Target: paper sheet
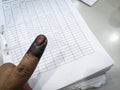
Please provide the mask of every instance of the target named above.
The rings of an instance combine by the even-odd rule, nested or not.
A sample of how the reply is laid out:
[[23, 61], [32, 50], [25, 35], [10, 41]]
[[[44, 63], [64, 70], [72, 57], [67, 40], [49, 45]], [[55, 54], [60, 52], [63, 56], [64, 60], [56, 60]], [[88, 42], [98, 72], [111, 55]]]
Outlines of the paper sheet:
[[37, 35], [42, 34], [46, 35], [48, 39], [48, 45], [42, 58], [34, 74], [38, 74], [37, 73], [46, 71], [60, 66], [81, 58], [82, 57], [86, 56], [86, 55], [94, 53], [94, 49], [92, 47], [84, 34], [81, 30], [81, 28], [73, 15], [66, 2], [66, 0], [16, 0], [18, 1], [15, 0], [7, 2], [6, 1], [4, 2], [3, 7], [4, 14], [6, 26], [5, 34], [7, 37], [7, 41], [9, 49], [10, 55], [11, 53], [13, 63], [17, 65], [20, 61], [27, 50]]
[[98, 76], [91, 79], [85, 80], [80, 81], [82, 82], [78, 82], [74, 84], [69, 86], [62, 89], [59, 90], [86, 90], [94, 88], [92, 89], [97, 88], [101, 87], [101, 86], [106, 84], [106, 75], [100, 75], [102, 76]]
[[90, 6], [94, 5], [97, 1], [98, 0], [80, 0], [82, 1]]

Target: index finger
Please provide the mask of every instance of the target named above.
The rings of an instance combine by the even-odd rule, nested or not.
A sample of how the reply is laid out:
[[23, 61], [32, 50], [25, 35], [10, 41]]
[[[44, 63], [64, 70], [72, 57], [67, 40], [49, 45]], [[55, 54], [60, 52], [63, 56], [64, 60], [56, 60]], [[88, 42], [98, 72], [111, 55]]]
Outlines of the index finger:
[[15, 73], [14, 74], [17, 78], [19, 80], [22, 82], [26, 82], [30, 77], [34, 71], [42, 55], [47, 44], [47, 39], [44, 35], [41, 35], [37, 36], [37, 37], [32, 44], [29, 49], [24, 56], [20, 63], [15, 69]]

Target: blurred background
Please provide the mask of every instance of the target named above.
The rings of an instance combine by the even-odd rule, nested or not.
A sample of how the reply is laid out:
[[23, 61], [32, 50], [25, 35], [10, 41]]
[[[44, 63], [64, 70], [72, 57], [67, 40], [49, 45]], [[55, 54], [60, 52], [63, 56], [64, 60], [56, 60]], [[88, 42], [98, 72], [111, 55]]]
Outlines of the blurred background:
[[108, 71], [106, 75], [107, 77], [107, 82], [105, 86], [104, 84], [101, 88], [93, 89], [89, 89], [92, 90], [120, 90], [120, 0], [99, 0], [91, 7], [81, 2], [79, 1], [81, 0], [72, 0], [79, 11], [88, 25], [91, 30], [95, 35], [99, 41], [108, 53], [113, 59], [115, 63], [114, 67], [112, 67], [110, 71]]

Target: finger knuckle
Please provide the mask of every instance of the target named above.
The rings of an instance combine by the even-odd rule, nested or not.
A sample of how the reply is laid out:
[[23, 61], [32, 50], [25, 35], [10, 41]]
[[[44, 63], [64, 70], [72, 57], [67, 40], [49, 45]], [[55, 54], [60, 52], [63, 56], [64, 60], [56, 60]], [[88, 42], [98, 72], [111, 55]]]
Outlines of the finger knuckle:
[[16, 70], [16, 76], [21, 77], [25, 78], [23, 77], [27, 78], [25, 77], [30, 77], [32, 73], [31, 74], [31, 70], [24, 67], [25, 66], [19, 66], [21, 67], [17, 67]]
[[16, 67], [14, 64], [10, 63], [6, 63], [2, 65], [1, 68], [5, 68], [5, 69], [9, 68], [13, 68]]

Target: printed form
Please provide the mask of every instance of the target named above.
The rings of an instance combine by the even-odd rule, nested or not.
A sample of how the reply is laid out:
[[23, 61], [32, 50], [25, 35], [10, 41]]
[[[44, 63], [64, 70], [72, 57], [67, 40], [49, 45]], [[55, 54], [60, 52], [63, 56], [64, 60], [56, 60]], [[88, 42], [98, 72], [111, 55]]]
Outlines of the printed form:
[[41, 59], [35, 72], [37, 73], [49, 70], [58, 67], [62, 65], [78, 59], [89, 54], [94, 53], [94, 50], [87, 39], [84, 34], [81, 30], [81, 28], [72, 13], [66, 1], [67, 0], [19, 0], [15, 1], [7, 2], [4, 3], [3, 6], [5, 20], [7, 28], [6, 27], [5, 33], [7, 37], [7, 41], [9, 49], [9, 51], [12, 56], [13, 63], [17, 65], [20, 61], [37, 35], [42, 34], [46, 35], [48, 39], [48, 45], [42, 58]]

